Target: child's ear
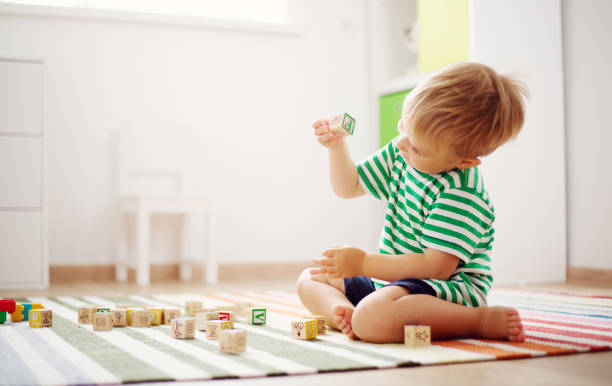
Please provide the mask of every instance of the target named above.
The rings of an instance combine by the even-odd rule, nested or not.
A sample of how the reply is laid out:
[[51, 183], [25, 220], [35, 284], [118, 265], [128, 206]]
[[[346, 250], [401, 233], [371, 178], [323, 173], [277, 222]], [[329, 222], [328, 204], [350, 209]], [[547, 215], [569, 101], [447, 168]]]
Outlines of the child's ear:
[[481, 164], [481, 162], [479, 158], [465, 158], [461, 160], [457, 163], [457, 168], [464, 169], [468, 169], [477, 166]]

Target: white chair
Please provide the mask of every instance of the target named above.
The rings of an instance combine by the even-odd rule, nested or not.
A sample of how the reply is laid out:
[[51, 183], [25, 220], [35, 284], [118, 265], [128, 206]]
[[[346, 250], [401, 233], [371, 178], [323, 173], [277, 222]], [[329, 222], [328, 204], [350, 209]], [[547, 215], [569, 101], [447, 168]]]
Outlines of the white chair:
[[[150, 223], [153, 214], [173, 214], [182, 216], [181, 234], [180, 277], [184, 280], [191, 278], [193, 265], [197, 263], [186, 255], [190, 232], [188, 228], [192, 216], [204, 216], [205, 232], [200, 239], [205, 239], [205, 247], [201, 249], [206, 254], [205, 275], [205, 282], [212, 285], [218, 281], [218, 269], [214, 248], [214, 206], [212, 200], [204, 195], [190, 194], [189, 165], [190, 158], [186, 157], [189, 141], [184, 140], [179, 133], [140, 132], [132, 130], [120, 132], [118, 151], [119, 199], [119, 219], [118, 256], [116, 264], [116, 279], [121, 282], [127, 281], [129, 268], [135, 267], [137, 283], [142, 287], [150, 284]], [[136, 262], [127, 259], [127, 218], [130, 214], [135, 216], [135, 240]], [[199, 265], [203, 263], [204, 259], [200, 259]]]

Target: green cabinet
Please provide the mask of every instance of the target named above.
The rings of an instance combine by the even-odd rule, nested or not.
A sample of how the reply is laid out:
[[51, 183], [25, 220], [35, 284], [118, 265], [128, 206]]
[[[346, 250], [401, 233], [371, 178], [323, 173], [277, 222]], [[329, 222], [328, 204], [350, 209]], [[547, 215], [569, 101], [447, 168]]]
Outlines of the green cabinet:
[[379, 97], [379, 144], [381, 147], [387, 143], [398, 135], [397, 124], [401, 117], [402, 105], [405, 97], [413, 88], [385, 95]]

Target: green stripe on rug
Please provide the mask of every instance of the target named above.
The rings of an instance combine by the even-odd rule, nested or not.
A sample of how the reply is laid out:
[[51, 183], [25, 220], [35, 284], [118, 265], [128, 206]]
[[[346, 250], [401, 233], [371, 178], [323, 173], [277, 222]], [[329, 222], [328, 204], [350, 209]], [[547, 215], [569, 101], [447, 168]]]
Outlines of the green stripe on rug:
[[[124, 382], [163, 380], [172, 380], [174, 379], [163, 372], [106, 341], [102, 339], [92, 332], [87, 330], [76, 324], [54, 313], [52, 330], [60, 337], [106, 369], [117, 376]], [[48, 298], [51, 300], [69, 309], [74, 309], [76, 308], [56, 298]]]

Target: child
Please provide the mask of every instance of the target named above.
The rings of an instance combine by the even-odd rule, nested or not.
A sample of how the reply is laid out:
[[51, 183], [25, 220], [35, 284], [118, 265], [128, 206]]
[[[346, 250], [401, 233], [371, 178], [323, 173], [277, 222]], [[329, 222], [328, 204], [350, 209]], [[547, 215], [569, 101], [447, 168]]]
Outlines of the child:
[[519, 314], [515, 309], [503, 307], [486, 307], [486, 296], [492, 284], [490, 254], [494, 237], [494, 211], [478, 167], [481, 156], [486, 156], [519, 133], [524, 117], [523, 98], [528, 94], [522, 85], [484, 65], [475, 63], [462, 63], [450, 66], [424, 80], [406, 97], [398, 127], [399, 136], [367, 159], [355, 165], [351, 159], [343, 138], [329, 131], [329, 120], [323, 119], [313, 123], [316, 139], [328, 149], [330, 178], [334, 193], [343, 198], [353, 198], [367, 194], [386, 202], [385, 221], [379, 244], [379, 253], [369, 253], [352, 246], [335, 246], [323, 251], [322, 258], [313, 260], [319, 267], [304, 270], [297, 281], [298, 293], [305, 306], [314, 314], [324, 315], [329, 325], [340, 330], [351, 338], [377, 343], [403, 342], [403, 325], [430, 325], [433, 339], [470, 337], [524, 341], [525, 336]]

